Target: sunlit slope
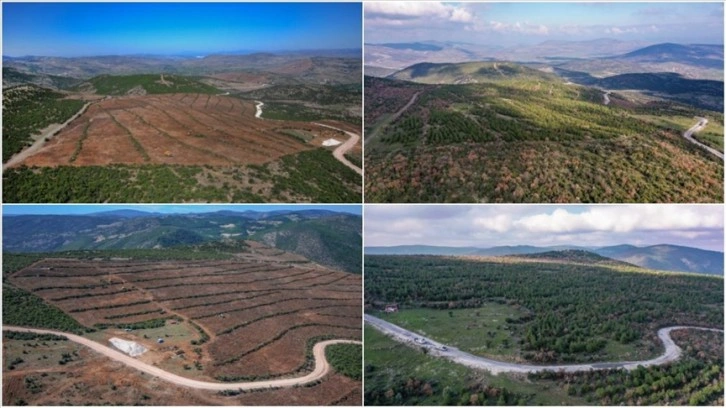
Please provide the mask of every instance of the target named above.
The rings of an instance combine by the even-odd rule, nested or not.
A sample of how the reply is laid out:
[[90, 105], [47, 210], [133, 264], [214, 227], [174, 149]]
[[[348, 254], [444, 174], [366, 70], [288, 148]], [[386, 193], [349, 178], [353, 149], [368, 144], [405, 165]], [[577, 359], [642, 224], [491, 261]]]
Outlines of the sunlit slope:
[[707, 128], [723, 126], [723, 114], [665, 102], [634, 103], [617, 94], [610, 95], [611, 104], [605, 105], [602, 91], [569, 83], [550, 74], [510, 64], [497, 64], [498, 71], [512, 71], [510, 75], [491, 73], [494, 63], [427, 64], [427, 69], [411, 67], [393, 76], [415, 79], [417, 83], [366, 77], [366, 129], [375, 136], [366, 139], [366, 195], [373, 202], [718, 202], [723, 196], [723, 163], [687, 141], [681, 135], [687, 130], [643, 119], [644, 115], [664, 115], [688, 118], [707, 116], [710, 122]]

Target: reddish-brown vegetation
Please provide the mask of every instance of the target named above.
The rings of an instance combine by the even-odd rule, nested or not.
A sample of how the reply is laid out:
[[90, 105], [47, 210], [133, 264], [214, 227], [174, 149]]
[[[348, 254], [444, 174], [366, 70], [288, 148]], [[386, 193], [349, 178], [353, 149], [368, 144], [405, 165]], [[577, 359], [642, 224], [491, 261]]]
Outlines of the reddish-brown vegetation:
[[227, 261], [99, 261], [64, 259], [45, 259], [12, 275], [11, 283], [30, 291], [62, 309], [86, 326], [144, 322], [152, 319], [180, 317], [201, 327], [211, 339], [200, 346], [205, 376], [218, 378], [251, 377], [257, 378], [296, 375], [310, 368], [307, 352], [310, 342], [322, 337], [359, 339], [361, 335], [361, 276], [325, 269], [312, 263], [272, 261], [275, 249], [257, 248], [257, 259], [250, 258]]
[[[32, 166], [135, 164], [151, 163], [156, 164], [212, 165], [220, 166], [267, 163], [283, 156], [318, 147], [321, 141], [338, 132], [309, 123], [256, 119], [254, 103], [227, 96], [200, 94], [170, 94], [166, 95], [139, 95], [111, 98], [91, 104], [85, 113], [71, 123], [37, 152], [18, 164]], [[316, 136], [307, 144], [280, 131], [291, 128], [305, 130]]]

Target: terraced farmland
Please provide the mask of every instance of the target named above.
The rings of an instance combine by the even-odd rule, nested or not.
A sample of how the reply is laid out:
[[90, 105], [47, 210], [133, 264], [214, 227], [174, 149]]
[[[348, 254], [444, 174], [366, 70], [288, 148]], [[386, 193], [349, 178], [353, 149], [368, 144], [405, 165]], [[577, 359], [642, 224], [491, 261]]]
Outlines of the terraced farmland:
[[[230, 260], [184, 261], [163, 261], [44, 259], [9, 276], [11, 283], [40, 297], [64, 311], [84, 325], [102, 330], [87, 335], [106, 345], [112, 336], [140, 343], [150, 350], [138, 358], [185, 376], [218, 381], [255, 380], [299, 375], [312, 369], [311, 346], [321, 340], [331, 338], [361, 339], [361, 277], [357, 275], [331, 270], [299, 259], [273, 260], [271, 255]], [[353, 388], [338, 394], [355, 393]], [[157, 337], [166, 341], [157, 344]]]
[[[85, 113], [71, 123], [35, 153], [14, 165], [50, 167], [63, 165], [84, 166], [119, 164], [170, 164], [224, 166], [263, 164], [285, 156], [314, 148], [330, 137], [339, 136], [339, 132], [310, 123], [256, 119], [254, 102], [226, 96], [203, 94], [161, 94], [127, 96], [109, 99], [92, 104]], [[290, 129], [302, 130], [313, 137], [307, 144], [288, 134]]]

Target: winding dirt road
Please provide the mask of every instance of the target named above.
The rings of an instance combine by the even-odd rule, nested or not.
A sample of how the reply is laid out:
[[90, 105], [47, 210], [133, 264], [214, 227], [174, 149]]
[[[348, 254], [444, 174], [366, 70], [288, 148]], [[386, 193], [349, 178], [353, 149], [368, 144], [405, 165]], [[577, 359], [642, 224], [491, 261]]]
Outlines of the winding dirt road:
[[610, 101], [609, 95], [611, 94], [611, 91], [605, 91], [603, 94], [603, 104], [605, 105], [609, 105]]
[[712, 154], [716, 156], [722, 160], [724, 160], [724, 154], [700, 142], [693, 137], [693, 134], [700, 131], [708, 124], [708, 119], [700, 117], [695, 117], [698, 121], [696, 124], [683, 133], [684, 138], [685, 138], [690, 142], [706, 150]]
[[58, 133], [74, 120], [84, 113], [93, 102], [87, 102], [79, 111], [62, 124], [51, 125], [45, 129], [32, 145], [11, 157], [3, 166], [3, 171], [21, 162], [30, 156], [34, 154], [44, 146], [46, 142], [46, 138], [50, 138], [54, 135]]
[[454, 362], [471, 368], [486, 370], [494, 374], [507, 372], [522, 373], [533, 373], [547, 371], [573, 372], [595, 370], [601, 370], [621, 368], [629, 371], [641, 366], [647, 367], [661, 365], [678, 360], [682, 353], [682, 349], [675, 344], [670, 336], [671, 331], [684, 329], [722, 332], [724, 330], [692, 326], [675, 326], [663, 328], [658, 331], [658, 336], [663, 343], [666, 351], [661, 355], [653, 359], [641, 361], [608, 362], [566, 365], [534, 365], [503, 362], [473, 355], [453, 347], [447, 346], [383, 320], [367, 314], [364, 319], [366, 323], [395, 340], [410, 346], [427, 348], [429, 355], [445, 358]]
[[220, 391], [229, 390], [252, 390], [285, 387], [291, 387], [308, 383], [321, 379], [330, 371], [330, 365], [325, 357], [325, 348], [330, 345], [337, 344], [363, 344], [359, 341], [347, 340], [328, 340], [317, 343], [313, 348], [313, 354], [315, 361], [315, 367], [313, 371], [303, 377], [235, 383], [220, 383], [195, 380], [183, 377], [170, 373], [159, 368], [145, 363], [111, 348], [86, 338], [73, 334], [52, 330], [28, 328], [13, 326], [3, 326], [4, 331], [30, 332], [41, 334], [52, 334], [66, 337], [70, 341], [86, 346], [99, 353], [133, 368], [174, 384], [191, 388]]
[[[349, 137], [349, 139], [334, 150], [333, 154], [336, 159], [362, 176], [362, 169], [356, 166], [344, 157], [345, 153], [355, 146], [361, 137], [353, 132], [346, 131], [332, 126], [319, 123], [312, 123], [316, 125], [332, 129], [346, 133]], [[264, 120], [261, 116], [262, 114], [262, 107], [264, 103], [260, 101], [256, 101], [256, 112], [255, 117]]]
[[345, 153], [355, 146], [359, 142], [360, 136], [352, 132], [347, 131], [331, 126], [319, 123], [313, 123], [316, 125], [340, 131], [346, 133], [349, 137], [349, 139], [334, 150], [333, 154], [336, 159], [345, 165], [353, 170], [360, 175], [362, 175], [362, 169], [356, 166], [349, 161], [344, 157]]

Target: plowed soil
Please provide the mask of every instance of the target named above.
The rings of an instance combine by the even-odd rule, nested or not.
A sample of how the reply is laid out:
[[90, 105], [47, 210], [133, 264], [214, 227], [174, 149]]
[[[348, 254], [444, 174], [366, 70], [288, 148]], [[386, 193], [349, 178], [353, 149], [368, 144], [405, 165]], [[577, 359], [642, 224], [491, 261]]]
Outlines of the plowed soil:
[[[253, 254], [246, 258], [227, 261], [108, 261], [65, 259], [45, 259], [12, 275], [10, 281], [57, 306], [86, 326], [144, 322], [153, 319], [169, 319], [166, 324], [176, 324], [174, 318], [197, 324], [210, 337], [209, 341], [200, 346], [184, 343], [173, 349], [133, 331], [129, 333], [114, 327], [93, 335], [95, 340], [107, 343], [109, 337], [118, 336], [142, 344], [150, 350], [141, 359], [158, 362], [171, 369], [178, 365], [179, 374], [184, 375], [192, 360], [177, 359], [179, 349], [202, 362], [203, 368], [195, 377], [220, 380], [224, 377], [242, 377], [259, 379], [298, 375], [308, 370], [310, 344], [324, 338], [344, 338], [361, 340], [361, 276], [327, 269], [313, 263], [287, 262], [283, 256], [276, 262], [271, 255]], [[190, 332], [201, 338], [192, 326], [188, 326]], [[338, 397], [353, 391], [348, 389]]]
[[[263, 164], [287, 155], [314, 148], [327, 138], [335, 136], [338, 132], [308, 123], [256, 119], [254, 102], [241, 100], [230, 96], [199, 94], [168, 94], [127, 96], [103, 100], [91, 105], [84, 114], [70, 123], [55, 137], [35, 153], [14, 165], [41, 166], [73, 165], [80, 166], [118, 164], [135, 164], [230, 165]], [[301, 129], [312, 133], [316, 137], [308, 143], [282, 133], [282, 129]]]

